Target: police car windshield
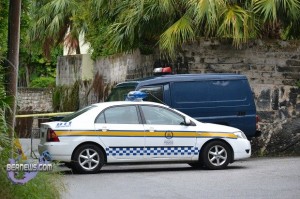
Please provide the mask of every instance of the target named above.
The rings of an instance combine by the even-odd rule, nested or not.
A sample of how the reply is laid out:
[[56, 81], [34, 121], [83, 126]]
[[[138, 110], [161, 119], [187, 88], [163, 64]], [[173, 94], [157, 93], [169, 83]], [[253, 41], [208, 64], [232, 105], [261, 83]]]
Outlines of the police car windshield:
[[125, 100], [127, 95], [130, 91], [134, 91], [136, 87], [136, 85], [125, 85], [127, 86], [117, 87], [113, 88], [110, 95], [108, 97], [106, 101], [123, 101]]
[[60, 120], [60, 121], [67, 122], [86, 112], [92, 109], [93, 108], [98, 107], [94, 105], [90, 105], [92, 106], [88, 106], [73, 113], [69, 115], [68, 115]]

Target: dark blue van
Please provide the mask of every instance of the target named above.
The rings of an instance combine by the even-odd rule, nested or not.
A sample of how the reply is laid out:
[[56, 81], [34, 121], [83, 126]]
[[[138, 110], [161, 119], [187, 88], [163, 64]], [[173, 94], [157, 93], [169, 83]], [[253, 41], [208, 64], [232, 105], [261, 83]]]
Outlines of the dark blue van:
[[155, 76], [147, 78], [119, 83], [112, 91], [107, 100], [108, 101], [117, 101], [124, 100], [128, 92], [135, 90], [143, 91], [149, 93], [148, 97], [144, 100], [163, 103], [184, 113], [202, 122], [206, 122], [225, 125], [235, 127], [241, 129], [249, 139], [260, 135], [260, 133], [257, 129], [257, 122], [256, 109], [252, 92], [247, 79], [245, 75], [229, 74], [179, 74], [177, 75], [169, 75]]

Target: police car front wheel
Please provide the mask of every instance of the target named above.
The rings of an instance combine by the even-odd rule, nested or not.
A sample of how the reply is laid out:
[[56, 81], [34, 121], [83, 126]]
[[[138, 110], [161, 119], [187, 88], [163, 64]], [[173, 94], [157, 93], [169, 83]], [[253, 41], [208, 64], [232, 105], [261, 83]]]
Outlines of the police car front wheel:
[[76, 149], [76, 150], [73, 157], [73, 168], [76, 172], [81, 173], [89, 174], [93, 173], [97, 173], [101, 168], [103, 166], [104, 160], [104, 156], [101, 150], [98, 146], [91, 144], [85, 144]]
[[232, 156], [232, 153], [228, 145], [222, 141], [216, 140], [209, 143], [204, 147], [203, 152], [201, 155], [201, 159], [206, 167], [209, 169], [222, 169], [226, 168], [230, 161]]

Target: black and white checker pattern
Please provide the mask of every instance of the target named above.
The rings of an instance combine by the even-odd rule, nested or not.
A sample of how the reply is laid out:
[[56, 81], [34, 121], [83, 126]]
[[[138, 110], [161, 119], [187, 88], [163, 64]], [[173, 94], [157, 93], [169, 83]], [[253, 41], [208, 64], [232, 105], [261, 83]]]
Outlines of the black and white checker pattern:
[[154, 155], [163, 155], [167, 156], [174, 155], [198, 155], [199, 151], [198, 147], [190, 146], [180, 146], [176, 147], [116, 147], [106, 148], [107, 157], [108, 156], [141, 156], [145, 155], [149, 156]]

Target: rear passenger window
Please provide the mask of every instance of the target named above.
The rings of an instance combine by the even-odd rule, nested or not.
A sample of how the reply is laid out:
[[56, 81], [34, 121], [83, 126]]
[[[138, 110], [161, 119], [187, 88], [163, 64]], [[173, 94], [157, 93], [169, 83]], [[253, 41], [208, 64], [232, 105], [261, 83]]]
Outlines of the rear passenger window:
[[107, 109], [97, 117], [95, 123], [100, 123], [119, 124], [139, 124], [138, 114], [137, 111], [136, 106], [118, 106], [116, 107], [112, 107]]

